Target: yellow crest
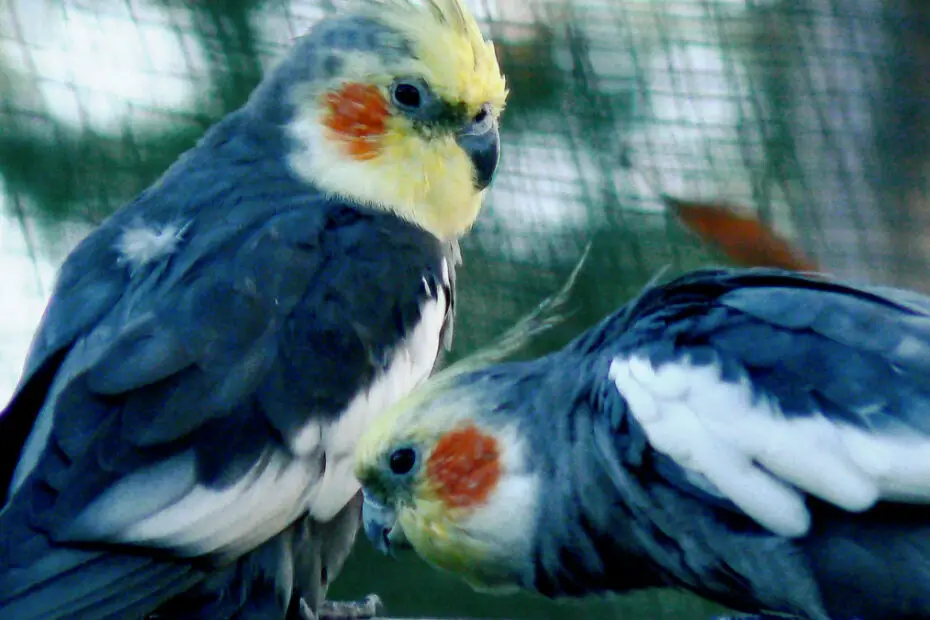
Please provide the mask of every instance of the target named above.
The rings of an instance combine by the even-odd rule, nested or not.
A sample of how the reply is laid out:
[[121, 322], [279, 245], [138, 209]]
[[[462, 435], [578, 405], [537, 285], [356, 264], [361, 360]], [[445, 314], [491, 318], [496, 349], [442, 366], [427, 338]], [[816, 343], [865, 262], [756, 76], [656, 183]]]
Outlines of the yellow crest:
[[492, 43], [484, 38], [474, 17], [461, 0], [363, 0], [363, 12], [403, 34], [415, 46], [414, 53], [417, 59], [417, 67], [435, 91], [447, 101], [464, 103], [470, 112], [477, 112], [482, 104], [490, 103], [497, 115], [504, 108], [507, 95], [505, 80], [501, 73]]

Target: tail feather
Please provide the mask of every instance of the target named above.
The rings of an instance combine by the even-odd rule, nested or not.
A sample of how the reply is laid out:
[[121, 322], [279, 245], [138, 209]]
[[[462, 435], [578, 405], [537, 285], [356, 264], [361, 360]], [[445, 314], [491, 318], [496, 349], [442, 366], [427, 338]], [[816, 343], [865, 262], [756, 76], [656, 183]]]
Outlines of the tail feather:
[[201, 574], [190, 566], [141, 556], [49, 546], [35, 562], [16, 567], [4, 567], [0, 575], [0, 618], [14, 618], [18, 620], [102, 620], [141, 617], [158, 607], [160, 603], [188, 589], [201, 579]]
[[83, 596], [74, 602], [70, 609], [85, 610], [93, 617], [102, 618], [116, 618], [139, 617], [151, 611], [165, 601], [191, 588], [199, 579], [198, 573], [188, 566], [158, 562], [151, 560], [146, 562], [141, 558], [132, 558], [132, 560], [142, 560], [137, 567], [131, 569], [121, 576], [117, 576], [118, 568], [112, 571], [114, 579], [108, 582], [108, 587], [104, 590], [98, 590]]

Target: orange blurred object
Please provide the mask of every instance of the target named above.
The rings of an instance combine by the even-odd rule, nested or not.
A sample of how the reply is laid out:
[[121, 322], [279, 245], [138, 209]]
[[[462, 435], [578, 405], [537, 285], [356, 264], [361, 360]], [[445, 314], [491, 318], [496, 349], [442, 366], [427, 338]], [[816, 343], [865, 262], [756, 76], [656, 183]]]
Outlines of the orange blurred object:
[[739, 207], [720, 204], [683, 201], [663, 195], [665, 202], [686, 226], [703, 240], [718, 248], [735, 264], [746, 267], [773, 267], [797, 271], [818, 271], [816, 264], [782, 237], [772, 230], [747, 210]]

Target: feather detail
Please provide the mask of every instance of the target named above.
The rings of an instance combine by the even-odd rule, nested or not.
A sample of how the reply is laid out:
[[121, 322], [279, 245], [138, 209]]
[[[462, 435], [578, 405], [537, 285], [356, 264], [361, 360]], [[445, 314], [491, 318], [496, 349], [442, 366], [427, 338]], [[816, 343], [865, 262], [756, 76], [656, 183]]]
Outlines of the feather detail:
[[476, 426], [467, 426], [449, 431], [437, 441], [427, 463], [427, 477], [435, 492], [440, 499], [452, 508], [467, 508], [482, 504], [494, 489], [501, 475], [500, 450], [494, 437], [482, 432]]
[[389, 114], [387, 103], [377, 87], [358, 83], [349, 83], [344, 85], [337, 91], [329, 93], [326, 97], [328, 112], [323, 122], [333, 133], [334, 137], [344, 143], [346, 152], [352, 158], [359, 161], [370, 160], [377, 156], [380, 148], [380, 137], [386, 132], [386, 120]]

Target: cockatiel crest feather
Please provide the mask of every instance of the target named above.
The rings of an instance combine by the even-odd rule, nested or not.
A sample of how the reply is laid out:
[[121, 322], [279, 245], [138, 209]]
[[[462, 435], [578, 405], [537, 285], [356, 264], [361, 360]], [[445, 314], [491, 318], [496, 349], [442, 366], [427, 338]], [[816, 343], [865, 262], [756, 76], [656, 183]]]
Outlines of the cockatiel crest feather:
[[[289, 127], [293, 139], [309, 147], [292, 155], [291, 165], [298, 174], [333, 194], [392, 211], [446, 240], [461, 235], [471, 227], [479, 212], [489, 179], [482, 179], [474, 160], [462, 145], [461, 137], [472, 131], [469, 123], [497, 137], [497, 122], [506, 104], [507, 90], [491, 41], [485, 40], [475, 19], [460, 0], [362, 0], [348, 4], [345, 20], [357, 20], [371, 31], [356, 35], [366, 40], [337, 41], [345, 47], [327, 48], [317, 61], [319, 78], [307, 84], [294, 100], [297, 112]], [[401, 97], [396, 89], [402, 81], [406, 97], [416, 97], [415, 102]]]

